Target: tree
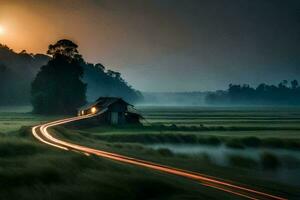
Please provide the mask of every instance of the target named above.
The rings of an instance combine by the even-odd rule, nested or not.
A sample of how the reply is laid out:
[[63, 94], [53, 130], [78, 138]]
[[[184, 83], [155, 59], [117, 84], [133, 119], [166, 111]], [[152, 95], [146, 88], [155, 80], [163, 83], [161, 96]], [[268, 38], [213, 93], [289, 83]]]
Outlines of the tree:
[[130, 102], [133, 103], [141, 100], [142, 96], [140, 92], [133, 89], [122, 77], [120, 73], [110, 70], [105, 70], [105, 67], [101, 64], [97, 64], [93, 65], [93, 64], [86, 63], [83, 65], [84, 69], [84, 79], [83, 77], [84, 82], [88, 83], [87, 94], [87, 98], [89, 101], [93, 101], [101, 96], [106, 96], [121, 97]]
[[97, 63], [96, 65], [95, 63], [95, 67], [100, 70], [103, 71], [105, 70], [105, 68], [101, 63]]
[[228, 103], [235, 104], [266, 105], [300, 105], [300, 88], [297, 80], [291, 81], [291, 87], [288, 87], [288, 81], [284, 80], [277, 85], [279, 86], [272, 85], [268, 85], [264, 83], [258, 85], [255, 89], [247, 84], [239, 85], [230, 84], [228, 90], [224, 91], [223, 96], [216, 92], [209, 94], [205, 100], [209, 103]]
[[283, 80], [283, 81], [279, 83], [278, 87], [280, 88], [284, 88], [282, 89], [287, 88], [288, 82], [287, 80]]
[[295, 80], [291, 81], [292, 90], [293, 89], [297, 89], [299, 85], [297, 80]]
[[86, 103], [86, 84], [82, 83], [83, 69], [81, 65], [82, 58], [77, 49], [78, 47], [76, 44], [69, 40], [61, 40], [53, 45], [49, 45], [49, 50], [46, 52], [53, 57], [46, 65], [42, 66], [40, 70], [32, 83], [31, 93], [33, 109], [34, 113], [45, 114], [74, 114], [77, 108]]
[[47, 54], [53, 56], [51, 57], [55, 58], [58, 56], [63, 56], [71, 60], [73, 60], [82, 61], [82, 57], [79, 53], [77, 49], [78, 47], [78, 45], [71, 41], [69, 40], [63, 39], [58, 41], [54, 44], [55, 45], [50, 44], [48, 49]]

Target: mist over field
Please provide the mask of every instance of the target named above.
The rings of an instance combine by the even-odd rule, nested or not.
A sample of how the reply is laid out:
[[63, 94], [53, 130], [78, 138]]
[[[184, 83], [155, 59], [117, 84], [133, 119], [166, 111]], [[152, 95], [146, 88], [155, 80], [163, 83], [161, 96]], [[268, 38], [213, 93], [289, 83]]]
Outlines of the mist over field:
[[205, 101], [205, 98], [207, 94], [207, 92], [142, 92], [143, 98], [143, 100], [137, 103], [137, 105], [148, 106], [202, 106], [207, 105]]
[[[289, 81], [284, 80], [276, 84], [268, 85], [264, 83], [259, 84], [255, 87], [245, 84], [231, 84], [228, 89], [224, 90], [197, 92], [142, 92], [135, 89], [127, 83], [120, 73], [108, 69], [100, 63], [94, 64], [86, 62], [82, 64], [84, 71], [83, 81], [87, 84], [87, 101], [92, 102], [100, 96], [115, 96], [122, 97], [129, 101], [138, 105], [146, 105], [185, 106], [238, 106], [242, 105], [246, 106], [261, 105], [284, 106], [293, 105], [300, 105], [300, 89], [298, 81], [293, 79]], [[0, 48], [0, 90], [1, 94], [0, 105], [4, 106], [31, 105], [30, 92], [30, 88], [34, 78], [39, 71], [41, 67], [47, 63], [50, 57], [43, 54], [31, 54], [24, 51], [17, 53], [8, 47], [3, 45]]]

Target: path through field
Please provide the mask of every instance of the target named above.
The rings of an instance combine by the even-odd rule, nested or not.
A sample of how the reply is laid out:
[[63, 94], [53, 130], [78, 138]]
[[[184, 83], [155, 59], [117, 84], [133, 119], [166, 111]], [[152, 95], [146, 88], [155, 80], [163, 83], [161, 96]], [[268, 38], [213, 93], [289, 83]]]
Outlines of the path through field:
[[65, 150], [70, 151], [74, 151], [82, 153], [86, 155], [94, 155], [108, 159], [114, 160], [120, 162], [142, 167], [170, 174], [179, 176], [193, 180], [198, 182], [206, 186], [211, 187], [224, 192], [229, 193], [235, 196], [243, 197], [248, 199], [259, 200], [269, 199], [272, 200], [285, 200], [285, 198], [273, 195], [260, 191], [255, 190], [248, 187], [240, 186], [229, 181], [225, 181], [221, 179], [185, 170], [163, 165], [156, 163], [121, 155], [120, 154], [112, 153], [91, 148], [68, 142], [54, 137], [49, 133], [48, 129], [52, 127], [76, 121], [94, 117], [103, 113], [105, 110], [94, 115], [88, 115], [75, 117], [59, 120], [41, 125], [33, 127], [32, 132], [33, 136], [41, 142], [48, 145]]

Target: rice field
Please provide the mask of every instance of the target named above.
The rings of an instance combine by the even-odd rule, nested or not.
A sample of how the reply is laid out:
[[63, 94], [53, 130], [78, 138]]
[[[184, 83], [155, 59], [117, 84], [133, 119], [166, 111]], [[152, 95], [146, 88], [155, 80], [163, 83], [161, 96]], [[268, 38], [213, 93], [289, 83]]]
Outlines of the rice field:
[[62, 116], [50, 116], [36, 115], [31, 113], [31, 107], [29, 106], [18, 107], [20, 106], [16, 107], [0, 107], [0, 133], [7, 133], [16, 131], [20, 129], [21, 127], [26, 126], [31, 126], [45, 122], [57, 119], [62, 118]]
[[[132, 126], [116, 127], [112, 126], [82, 127], [59, 127], [51, 131], [58, 136], [76, 143], [152, 161], [234, 181], [255, 187], [263, 188], [267, 191], [293, 199], [298, 199], [300, 194], [298, 181], [300, 176], [299, 172], [300, 162], [299, 158], [300, 130], [300, 108], [258, 108], [184, 107], [137, 107], [145, 119], [143, 122], [145, 126]], [[119, 183], [112, 181], [124, 177], [122, 170], [127, 170], [127, 166], [100, 159], [92, 158], [78, 163], [73, 160], [74, 154], [52, 150], [38, 143], [30, 137], [30, 127], [17, 131], [24, 126], [30, 126], [59, 118], [63, 116], [42, 116], [31, 114], [30, 110], [6, 109], [0, 110], [0, 133], [8, 133], [0, 137], [2, 151], [4, 156], [0, 156], [0, 162], [4, 167], [10, 163], [21, 162], [16, 168], [19, 172], [17, 177], [7, 175], [12, 169], [7, 167], [3, 169], [0, 174], [3, 186], [11, 180], [22, 180], [20, 177], [27, 173], [27, 166], [32, 168], [31, 162], [37, 163], [46, 163], [45, 166], [33, 166], [39, 170], [30, 171], [30, 175], [35, 177], [26, 190], [30, 199], [32, 190], [36, 191], [35, 195], [38, 199], [43, 193], [43, 189], [37, 191], [32, 188], [41, 188], [51, 186], [51, 194], [44, 199], [50, 199], [54, 196], [57, 200], [65, 195], [70, 195], [70, 191], [76, 191], [73, 199], [80, 199], [80, 194], [94, 194], [95, 198], [106, 193], [104, 191], [114, 191], [114, 187], [125, 188], [129, 191], [133, 188], [142, 188], [146, 185], [148, 180], [143, 170], [136, 173], [134, 168], [129, 172], [142, 181], [128, 184], [132, 177], [125, 177], [126, 181]], [[183, 190], [185, 194], [191, 197], [205, 196], [203, 199], [220, 199], [215, 190], [207, 191], [205, 187], [199, 190], [198, 185], [192, 190], [193, 184], [175, 177], [169, 177], [161, 183], [160, 175], [154, 177], [156, 184], [165, 184], [161, 187], [168, 191], [174, 191]], [[7, 186], [8, 190], [18, 194], [22, 193], [24, 187], [23, 182], [16, 186]], [[49, 170], [60, 178], [49, 183], [43, 181]], [[97, 188], [92, 191], [76, 184], [83, 182], [91, 187], [96, 182]], [[18, 199], [10, 192], [4, 193], [4, 189], [1, 193], [12, 199]], [[172, 185], [172, 179], [185, 183]], [[79, 176], [75, 176], [71, 173], [74, 168]], [[52, 185], [57, 185], [63, 189], [59, 191]], [[174, 195], [175, 199], [184, 199], [179, 195]], [[101, 191], [97, 189], [105, 186], [107, 188]], [[17, 133], [26, 130], [26, 135]], [[107, 170], [107, 174], [103, 174], [103, 167]], [[104, 182], [97, 181], [103, 179], [108, 180]], [[90, 171], [98, 175], [90, 175]], [[128, 192], [128, 196], [136, 193]], [[106, 185], [107, 181], [111, 185]]]
[[173, 125], [189, 127], [225, 127], [223, 128], [233, 127], [237, 129], [241, 128], [244, 131], [234, 131], [226, 132], [218, 131], [212, 132], [209, 134], [238, 136], [242, 135], [244, 136], [271, 137], [284, 137], [299, 138], [300, 128], [300, 107], [140, 107], [139, 110], [145, 118], [145, 124], [158, 125], [164, 125], [169, 126]]

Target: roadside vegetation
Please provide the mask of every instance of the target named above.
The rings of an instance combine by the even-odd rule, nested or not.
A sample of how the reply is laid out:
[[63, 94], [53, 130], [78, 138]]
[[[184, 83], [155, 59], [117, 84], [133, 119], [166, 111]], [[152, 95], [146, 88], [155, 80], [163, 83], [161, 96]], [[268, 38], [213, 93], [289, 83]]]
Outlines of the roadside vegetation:
[[173, 176], [168, 176], [139, 168], [118, 163], [92, 156], [87, 156], [73, 152], [67, 152], [59, 150], [40, 144], [33, 139], [30, 134], [30, 127], [23, 128], [18, 132], [7, 135], [1, 134], [0, 139], [0, 199], [6, 200], [8, 199], [12, 200], [16, 199], [20, 200], [43, 199], [75, 199], [128, 199], [187, 199], [185, 198], [196, 199], [199, 197], [214, 199], [218, 199], [222, 196], [217, 194], [212, 195], [211, 189], [200, 186], [193, 182]]
[[93, 134], [92, 136], [93, 138], [109, 142], [117, 142], [136, 143], [149, 144], [162, 143], [185, 144], [199, 144], [210, 145], [214, 146], [225, 145], [230, 148], [237, 148], [241, 149], [249, 147], [254, 147], [256, 148], [261, 147], [265, 147], [287, 149], [291, 149], [300, 150], [300, 140], [288, 139], [279, 138], [273, 137], [269, 138], [247, 137], [239, 137], [241, 138], [219, 136], [211, 135], [203, 135], [183, 133], [155, 133], [157, 134], [149, 133], [137, 133], [135, 134], [107, 134], [101, 135]]
[[[122, 142], [108, 142], [95, 137], [91, 134], [63, 127], [57, 127], [52, 130], [52, 133], [56, 134], [56, 136], [64, 139], [70, 141], [99, 149], [105, 150], [118, 153], [129, 156], [172, 166], [197, 172], [206, 174], [224, 179], [230, 180], [241, 184], [250, 185], [254, 188], [263, 188], [271, 193], [293, 198], [297, 197], [298, 193], [298, 187], [294, 182], [289, 183], [277, 182], [279, 181], [266, 176], [272, 171], [280, 170], [282, 161], [270, 152], [266, 152], [260, 155], [259, 161], [254, 159], [242, 156], [234, 156], [234, 155], [227, 157], [230, 161], [229, 165], [219, 165], [207, 154], [194, 154], [188, 155], [175, 153], [167, 148], [162, 148], [154, 149], [144, 145], [142, 143]], [[300, 166], [295, 160], [290, 162], [295, 166]]]
[[[18, 112], [18, 107], [12, 107], [10, 110], [6, 111], [1, 111], [4, 110], [0, 108], [0, 133], [3, 133], [8, 134], [12, 132], [18, 131], [21, 127], [26, 126], [31, 126], [54, 120], [62, 118], [66, 116], [50, 116], [38, 115], [30, 113], [29, 114], [30, 108], [30, 107], [23, 110], [25, 111]], [[11, 110], [15, 110], [12, 113]]]
[[[294, 179], [282, 181], [273, 176], [282, 173], [286, 175], [284, 170], [290, 171], [299, 169], [300, 161], [292, 156], [278, 157], [272, 150], [298, 151], [299, 134], [297, 130], [255, 130], [252, 125], [249, 132], [245, 123], [235, 125], [235, 129], [227, 130], [227, 120], [234, 117], [232, 113], [240, 117], [247, 115], [261, 121], [272, 114], [270, 110], [266, 117], [266, 112], [246, 113], [231, 111], [213, 111], [208, 118], [207, 114], [211, 111], [203, 112], [186, 110], [180, 111], [173, 108], [163, 112], [158, 110], [148, 111], [144, 115], [148, 122], [152, 120], [151, 116], [158, 111], [161, 118], [156, 114], [154, 123], [144, 123], [144, 126], [133, 126], [115, 127], [111, 126], [83, 127], [73, 124], [54, 128], [50, 130], [56, 136], [75, 143], [172, 166], [217, 177], [264, 191], [291, 199], [300, 199], [299, 185], [295, 180], [300, 174], [296, 174]], [[39, 143], [31, 136], [30, 126], [55, 119], [25, 113], [1, 113], [0, 122], [11, 122], [9, 130], [6, 123], [0, 124], [0, 133], [0, 199], [100, 199], [152, 199], [231, 199], [222, 192], [202, 186], [195, 182], [149, 170], [118, 163], [92, 156], [58, 150]], [[245, 151], [252, 149], [263, 149], [257, 158], [235, 154], [225, 155], [226, 163], [221, 165], [210, 153], [188, 154], [178, 153], [167, 147], [152, 148], [151, 144], [165, 144], [207, 146], [211, 148], [225, 147], [232, 150]], [[177, 124], [173, 121], [169, 124], [164, 122], [166, 115], [173, 116], [188, 115], [189, 121], [185, 124]], [[296, 123], [297, 112], [294, 117], [274, 112], [273, 115], [283, 116], [282, 124], [287, 128], [289, 123], [294, 128], [299, 127]], [[224, 126], [224, 129], [217, 129], [212, 123], [219, 119], [217, 126]], [[207, 124], [202, 121], [205, 117]], [[219, 118], [223, 118], [223, 125]], [[21, 127], [24, 122], [27, 126]], [[279, 125], [274, 123], [275, 128]], [[196, 122], [198, 127], [194, 128]]]

